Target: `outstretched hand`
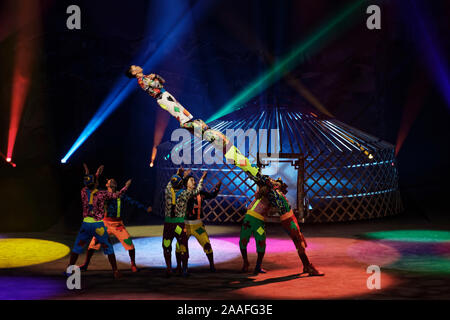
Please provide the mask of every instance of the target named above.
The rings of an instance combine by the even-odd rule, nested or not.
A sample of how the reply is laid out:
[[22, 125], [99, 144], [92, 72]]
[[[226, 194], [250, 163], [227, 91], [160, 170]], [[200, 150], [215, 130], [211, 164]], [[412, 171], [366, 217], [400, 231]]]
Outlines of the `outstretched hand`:
[[131, 184], [132, 179], [130, 179], [125, 183], [125, 187], [127, 187], [128, 188]]
[[181, 167], [177, 170], [176, 175], [181, 176], [183, 175], [184, 169]]
[[201, 179], [204, 179], [207, 175], [207, 171], [204, 171], [203, 175], [202, 175]]
[[220, 189], [222, 185], [222, 183], [220, 180], [216, 185], [217, 190], [221, 190]]

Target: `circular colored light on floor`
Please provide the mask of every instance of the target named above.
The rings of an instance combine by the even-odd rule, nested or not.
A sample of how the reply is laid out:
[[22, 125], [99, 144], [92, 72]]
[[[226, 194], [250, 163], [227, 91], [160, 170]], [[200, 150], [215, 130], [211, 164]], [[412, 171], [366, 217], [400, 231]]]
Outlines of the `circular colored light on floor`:
[[439, 274], [450, 274], [450, 258], [446, 257], [433, 256], [429, 255], [408, 255], [403, 257], [403, 258], [388, 266], [386, 266], [390, 269], [422, 273]]
[[63, 244], [51, 241], [37, 239], [17, 238], [8, 238], [4, 239], [0, 239], [0, 268], [12, 268], [21, 267], [44, 263], [60, 259], [65, 256], [70, 252], [70, 248]]
[[[285, 252], [296, 251], [295, 245], [293, 241], [289, 239], [266, 238], [266, 248], [265, 253], [272, 253]], [[316, 243], [314, 239], [307, 239], [307, 250], [317, 250], [321, 248], [321, 245]], [[247, 246], [248, 253], [252, 253], [256, 252], [256, 245], [255, 241], [253, 237], [251, 237]], [[233, 237], [222, 237], [219, 239], [227, 241], [236, 244], [238, 247], [240, 238], [237, 236]]]
[[[165, 268], [166, 264], [164, 259], [162, 245], [162, 237], [148, 237], [144, 238], [133, 239], [133, 243], [136, 249], [136, 265], [143, 267], [150, 267]], [[239, 246], [224, 240], [210, 238], [211, 245], [214, 253], [214, 262], [219, 263], [234, 259], [240, 255], [240, 251]], [[191, 237], [188, 244], [189, 250], [189, 267], [204, 266], [210, 266], [206, 255], [201, 247], [195, 238], [196, 237]], [[126, 263], [131, 263], [127, 249], [126, 251], [120, 242], [114, 245], [114, 249], [117, 260]], [[175, 248], [176, 240], [172, 241], [172, 266], [176, 267]]]
[[67, 293], [66, 283], [60, 279], [30, 276], [26, 277], [22, 276], [0, 276], [0, 300], [36, 300], [49, 299], [60, 296], [65, 293]]
[[375, 239], [395, 241], [416, 242], [443, 242], [450, 241], [450, 231], [424, 230], [394, 230], [392, 231], [385, 231], [373, 232], [365, 233], [364, 236], [371, 239]]
[[385, 266], [393, 263], [401, 258], [401, 253], [394, 247], [385, 244], [378, 241], [357, 241], [355, 244], [351, 245], [347, 248], [347, 254], [351, 257], [357, 261], [371, 265]]

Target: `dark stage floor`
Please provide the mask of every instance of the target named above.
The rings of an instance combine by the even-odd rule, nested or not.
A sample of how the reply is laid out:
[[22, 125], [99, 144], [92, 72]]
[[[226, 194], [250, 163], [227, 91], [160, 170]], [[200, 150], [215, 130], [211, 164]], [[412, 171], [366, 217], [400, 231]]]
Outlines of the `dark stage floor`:
[[[269, 272], [257, 276], [240, 273], [241, 259], [238, 246], [239, 226], [207, 226], [215, 254], [217, 273], [208, 273], [207, 260], [197, 243], [190, 242], [191, 259], [190, 278], [174, 277], [164, 278], [164, 269], [160, 268], [162, 256], [161, 242], [162, 226], [128, 227], [135, 242], [137, 263], [142, 267], [139, 273], [130, 272], [126, 254], [117, 243], [115, 249], [124, 278], [113, 280], [107, 259], [101, 252], [94, 255], [90, 270], [82, 274], [81, 290], [67, 290], [66, 279], [62, 274], [68, 261], [68, 248], [56, 244], [56, 248], [42, 246], [39, 242], [20, 245], [6, 253], [2, 249], [14, 238], [42, 239], [56, 242], [71, 247], [76, 235], [56, 232], [17, 234], [0, 234], [0, 299], [236, 299], [450, 299], [450, 226], [442, 222], [431, 222], [420, 219], [414, 220], [398, 217], [388, 219], [353, 223], [303, 226], [308, 243], [308, 253], [312, 262], [322, 271], [326, 273], [326, 277], [306, 277], [300, 274], [300, 262], [293, 244], [277, 224], [268, 224], [267, 250], [263, 267]], [[381, 267], [381, 289], [367, 289], [368, 265], [377, 265]], [[25, 266], [13, 266], [19, 262], [34, 264], [39, 257], [45, 261], [47, 253], [54, 254], [57, 260]], [[254, 241], [249, 244], [250, 261], [253, 267], [256, 259]], [[84, 259], [84, 255], [78, 260], [79, 265]]]

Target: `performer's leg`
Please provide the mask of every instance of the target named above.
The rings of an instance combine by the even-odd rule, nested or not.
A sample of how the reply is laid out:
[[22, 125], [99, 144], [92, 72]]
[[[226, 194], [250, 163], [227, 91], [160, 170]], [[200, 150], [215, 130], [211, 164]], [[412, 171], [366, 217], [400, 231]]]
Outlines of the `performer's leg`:
[[244, 156], [234, 145], [230, 145], [228, 149], [225, 154], [225, 158], [230, 161], [235, 165], [240, 168], [245, 172], [248, 172], [255, 177], [259, 170], [257, 166], [250, 163], [249, 159]]
[[192, 230], [191, 231], [203, 249], [208, 259], [210, 265], [210, 269], [211, 273], [216, 271], [214, 264], [213, 251], [210, 242], [208, 234], [204, 225], [201, 223], [202, 224], [198, 224], [190, 226]]
[[212, 272], [216, 272], [216, 267], [215, 269], [214, 260], [213, 253], [211, 250], [211, 252], [206, 254], [210, 265], [210, 271]]
[[79, 255], [83, 253], [85, 247], [92, 238], [93, 236], [93, 231], [90, 227], [90, 224], [88, 223], [83, 222], [81, 226], [80, 230], [76, 238], [75, 243], [71, 252], [71, 253], [68, 266], [73, 265], [75, 265]]
[[223, 152], [226, 159], [243, 170], [244, 171], [249, 173], [254, 176], [258, 173], [259, 169], [256, 165], [252, 165], [248, 159], [234, 146], [226, 136], [219, 131], [211, 129], [200, 119], [196, 119], [185, 123], [180, 126], [187, 129], [195, 136], [201, 139], [209, 142], [213, 144]]
[[138, 270], [138, 269], [135, 262], [135, 250], [134, 248], [130, 250], [128, 250], [128, 251], [131, 263], [131, 268], [132, 272], [137, 272]]
[[87, 251], [86, 256], [84, 263], [80, 266], [79, 265], [80, 270], [85, 271], [87, 271], [91, 259], [96, 250], [94, 249], [90, 249], [90, 247]]
[[315, 268], [315, 266], [310, 262], [305, 250], [307, 246], [306, 240], [300, 230], [297, 220], [295, 216], [291, 211], [281, 217], [281, 224], [284, 229], [288, 234], [294, 243], [296, 247], [299, 257], [303, 265], [303, 273], [307, 273], [312, 276], [323, 276], [324, 274]]
[[258, 257], [257, 255], [257, 260], [254, 272], [254, 274], [264, 273], [266, 272], [262, 267], [262, 262], [264, 257], [266, 245], [266, 237], [265, 226], [264, 221], [255, 219], [256, 221], [253, 228], [253, 232], [255, 239], [257, 251]]
[[109, 254], [107, 256], [113, 271], [114, 277], [116, 279], [120, 278], [122, 276], [120, 272], [118, 271], [115, 254], [113, 253]]
[[242, 247], [240, 249], [241, 255], [243, 259], [243, 266], [241, 270], [241, 272], [246, 273], [248, 272], [249, 265], [247, 251], [246, 247], [244, 250]]
[[175, 236], [179, 244], [180, 256], [181, 263], [182, 267], [182, 275], [184, 276], [188, 276], [188, 259], [189, 255], [188, 250], [188, 246], [186, 228], [184, 223], [177, 223], [177, 227], [175, 227]]
[[166, 91], [162, 93], [161, 98], [157, 99], [157, 103], [165, 110], [167, 111], [181, 123], [179, 124], [183, 124], [191, 120], [193, 117], [171, 94]]
[[130, 235], [126, 229], [122, 221], [116, 221], [112, 222], [106, 222], [108, 233], [114, 235], [121, 243], [124, 249], [128, 251], [130, 257], [131, 267], [132, 272], [137, 272], [138, 270], [136, 266], [135, 259], [135, 248]]
[[181, 274], [182, 270], [181, 261], [181, 256], [180, 245], [178, 241], [176, 243], [176, 253], [175, 251], [176, 260], [177, 264], [176, 271], [177, 274]]
[[252, 232], [250, 220], [248, 215], [245, 215], [242, 226], [241, 227], [239, 244], [241, 253], [243, 260], [243, 266], [241, 271], [246, 273], [247, 272], [248, 272], [249, 265], [247, 253], [247, 246]]
[[121, 277], [121, 275], [117, 267], [117, 265], [113, 247], [109, 239], [109, 237], [103, 222], [98, 222], [96, 223], [92, 223], [93, 227], [94, 229], [95, 227], [95, 233], [94, 235], [98, 240], [104, 252], [104, 254], [108, 256], [108, 259], [112, 268], [113, 274], [116, 279]]
[[76, 252], [71, 251], [71, 253], [69, 261], [69, 266], [71, 265], [75, 265], [78, 258], [79, 254], [75, 253]]
[[162, 244], [164, 257], [166, 264], [166, 276], [170, 276], [172, 272], [171, 265], [171, 257], [172, 245], [172, 241], [174, 237], [174, 231], [176, 224], [174, 223], [170, 223], [166, 222], [164, 225], [163, 234], [163, 242]]
[[[177, 240], [176, 247], [176, 258], [177, 264], [176, 273], [178, 274], [182, 274], [182, 258], [180, 246], [180, 244]], [[187, 224], [185, 224], [185, 226], [187, 241], [188, 242], [190, 237], [192, 234], [192, 230], [191, 225]]]
[[79, 265], [80, 270], [85, 271], [87, 271], [91, 259], [96, 250], [99, 250], [100, 248], [100, 244], [97, 239], [96, 237], [93, 237], [89, 245], [84, 263], [80, 266]]

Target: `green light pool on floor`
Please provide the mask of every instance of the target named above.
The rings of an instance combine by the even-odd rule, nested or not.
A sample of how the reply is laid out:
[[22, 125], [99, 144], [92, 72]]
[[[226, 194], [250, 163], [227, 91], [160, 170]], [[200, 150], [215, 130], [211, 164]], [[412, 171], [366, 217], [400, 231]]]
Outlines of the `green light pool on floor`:
[[436, 274], [450, 274], [450, 259], [445, 257], [429, 256], [411, 256], [413, 255], [405, 257], [386, 267], [392, 269], [407, 271], [423, 273]]
[[363, 235], [371, 239], [376, 239], [394, 241], [417, 242], [446, 242], [450, 241], [450, 231], [424, 230], [395, 230], [391, 231], [386, 231], [372, 232], [366, 233]]

